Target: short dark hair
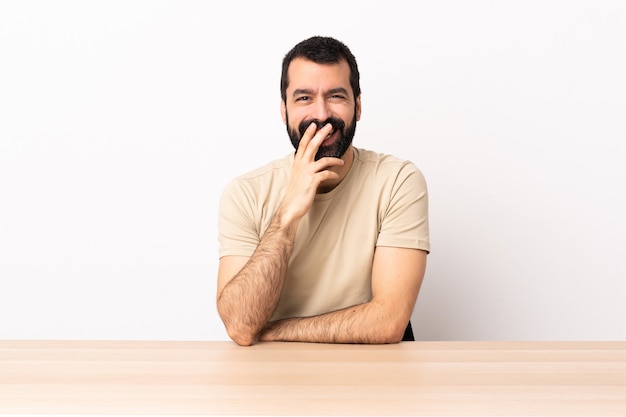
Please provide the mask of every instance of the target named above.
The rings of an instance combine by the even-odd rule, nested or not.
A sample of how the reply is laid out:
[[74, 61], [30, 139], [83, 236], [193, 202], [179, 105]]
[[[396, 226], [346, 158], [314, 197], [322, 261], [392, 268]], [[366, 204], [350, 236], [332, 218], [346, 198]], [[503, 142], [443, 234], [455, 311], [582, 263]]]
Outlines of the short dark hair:
[[295, 45], [285, 56], [282, 61], [281, 90], [281, 98], [286, 104], [286, 90], [289, 83], [288, 74], [288, 69], [291, 62], [296, 58], [304, 58], [319, 64], [327, 64], [338, 63], [342, 60], [347, 61], [350, 69], [350, 82], [355, 99], [361, 94], [360, 83], [360, 77], [356, 59], [348, 47], [343, 43], [331, 37], [313, 36]]

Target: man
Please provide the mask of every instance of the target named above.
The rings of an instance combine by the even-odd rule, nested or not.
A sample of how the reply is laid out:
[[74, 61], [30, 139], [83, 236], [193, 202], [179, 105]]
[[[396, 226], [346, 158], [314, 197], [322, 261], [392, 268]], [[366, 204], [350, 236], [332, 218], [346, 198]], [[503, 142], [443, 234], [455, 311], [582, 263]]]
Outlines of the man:
[[361, 112], [361, 93], [357, 63], [351, 51], [342, 43], [332, 38], [316, 36], [298, 43], [284, 58], [281, 81], [281, 115], [296, 152], [235, 179], [223, 191], [219, 212], [220, 257], [218, 275], [217, 309], [229, 335], [237, 344], [248, 346], [258, 341], [290, 341], [336, 343], [396, 343], [402, 340], [413, 310], [424, 274], [429, 246], [427, 188], [422, 174], [410, 161], [354, 147], [352, 141]]

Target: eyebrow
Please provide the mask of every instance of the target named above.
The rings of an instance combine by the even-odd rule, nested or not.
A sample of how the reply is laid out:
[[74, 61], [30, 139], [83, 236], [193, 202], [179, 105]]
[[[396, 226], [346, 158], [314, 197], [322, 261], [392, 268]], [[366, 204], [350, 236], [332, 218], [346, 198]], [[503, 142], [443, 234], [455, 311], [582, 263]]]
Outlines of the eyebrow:
[[[311, 95], [313, 94], [313, 90], [309, 89], [297, 89], [293, 92], [292, 96], [305, 95]], [[347, 95], [348, 95], [348, 91], [344, 88], [342, 87], [339, 87], [331, 89], [325, 93], [329, 94], [333, 94], [340, 93]]]

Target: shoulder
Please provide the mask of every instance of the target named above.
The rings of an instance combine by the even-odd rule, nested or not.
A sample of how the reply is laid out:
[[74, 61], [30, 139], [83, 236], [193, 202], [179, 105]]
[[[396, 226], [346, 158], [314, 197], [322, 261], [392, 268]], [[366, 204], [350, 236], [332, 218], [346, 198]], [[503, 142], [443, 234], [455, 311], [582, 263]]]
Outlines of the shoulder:
[[280, 176], [287, 172], [293, 161], [293, 154], [290, 154], [282, 158], [274, 160], [263, 165], [238, 176], [232, 180], [243, 182], [249, 181], [262, 181], [267, 178], [271, 178], [276, 176]]
[[269, 189], [273, 188], [277, 185], [281, 184], [288, 179], [291, 165], [293, 161], [293, 155], [290, 154], [282, 158], [274, 160], [235, 177], [228, 182], [223, 193], [228, 194], [240, 192], [257, 194], [261, 192], [265, 192]]
[[424, 182], [424, 176], [418, 167], [410, 160], [393, 155], [378, 152], [361, 148], [355, 148], [355, 158], [358, 162], [360, 168], [363, 172], [373, 174], [380, 178], [400, 178], [413, 177], [418, 179]]

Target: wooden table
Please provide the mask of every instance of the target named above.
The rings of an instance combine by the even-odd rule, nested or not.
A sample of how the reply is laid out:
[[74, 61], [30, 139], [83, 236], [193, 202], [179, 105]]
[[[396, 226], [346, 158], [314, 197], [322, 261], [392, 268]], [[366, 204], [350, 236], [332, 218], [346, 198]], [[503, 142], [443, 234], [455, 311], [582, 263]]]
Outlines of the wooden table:
[[0, 341], [0, 414], [223, 415], [326, 415], [537, 416], [626, 416], [626, 342], [405, 342], [395, 345], [335, 345], [292, 343], [262, 343], [249, 347], [240, 347], [231, 342], [153, 341]]

